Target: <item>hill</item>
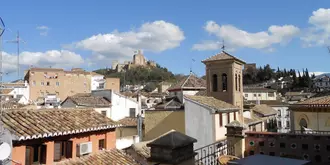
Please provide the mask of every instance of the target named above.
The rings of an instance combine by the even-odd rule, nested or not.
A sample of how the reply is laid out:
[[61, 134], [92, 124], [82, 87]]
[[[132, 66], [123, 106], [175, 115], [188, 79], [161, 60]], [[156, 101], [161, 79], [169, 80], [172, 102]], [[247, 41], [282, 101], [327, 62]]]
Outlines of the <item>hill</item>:
[[95, 72], [103, 75], [106, 77], [115, 77], [120, 78], [121, 85], [125, 84], [130, 85], [147, 84], [151, 82], [156, 83], [164, 81], [168, 81], [172, 82], [176, 81], [175, 75], [166, 68], [158, 65], [155, 66], [157, 67], [148, 67], [138, 66], [128, 70], [125, 72], [117, 72], [113, 70], [109, 69], [100, 69], [93, 71]]

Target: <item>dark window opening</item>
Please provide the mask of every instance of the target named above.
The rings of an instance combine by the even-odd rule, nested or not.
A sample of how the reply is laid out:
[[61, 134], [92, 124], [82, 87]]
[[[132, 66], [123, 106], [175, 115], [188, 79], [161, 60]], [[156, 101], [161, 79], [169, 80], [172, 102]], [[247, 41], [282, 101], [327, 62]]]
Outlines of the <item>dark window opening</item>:
[[316, 155], [315, 158], [316, 163], [317, 162], [321, 162], [322, 160], [321, 156], [320, 155]]
[[50, 82], [47, 82], [46, 85], [49, 86], [50, 86]]
[[308, 150], [308, 144], [302, 144], [302, 149], [307, 150]]
[[271, 156], [275, 156], [275, 152], [269, 152], [270, 157]]
[[330, 151], [330, 145], [327, 145], [327, 151]]
[[219, 116], [219, 124], [221, 128], [223, 126], [222, 119], [222, 113], [220, 113]]
[[227, 119], [229, 125], [230, 122], [230, 113], [227, 113]]
[[263, 154], [265, 153], [261, 151], [260, 154], [264, 155]]
[[215, 73], [212, 77], [212, 91], [214, 92], [218, 91], [218, 77]]
[[254, 151], [252, 149], [249, 153], [249, 155], [254, 155]]
[[259, 142], [259, 146], [264, 146], [264, 141], [260, 141], [262, 142]]
[[131, 118], [137, 117], [136, 116], [136, 109], [135, 108], [131, 108], [129, 109], [130, 113], [131, 114], [129, 114]]
[[238, 76], [239, 82], [239, 91], [241, 91], [241, 76], [240, 75]]
[[235, 75], [235, 86], [236, 92], [238, 89], [238, 78], [236, 73]]
[[101, 150], [105, 149], [105, 139], [100, 139], [99, 142], [98, 147], [99, 145], [99, 150]]
[[227, 74], [223, 73], [222, 76], [222, 89], [223, 91], [227, 91]]
[[286, 144], [284, 143], [280, 143], [280, 148], [285, 148], [286, 146]]
[[72, 141], [57, 141], [55, 142], [54, 143], [54, 160], [55, 162], [59, 161], [63, 159], [70, 158], [72, 158]]
[[108, 114], [106, 112], [108, 111], [101, 111], [101, 113], [104, 117], [105, 116]]

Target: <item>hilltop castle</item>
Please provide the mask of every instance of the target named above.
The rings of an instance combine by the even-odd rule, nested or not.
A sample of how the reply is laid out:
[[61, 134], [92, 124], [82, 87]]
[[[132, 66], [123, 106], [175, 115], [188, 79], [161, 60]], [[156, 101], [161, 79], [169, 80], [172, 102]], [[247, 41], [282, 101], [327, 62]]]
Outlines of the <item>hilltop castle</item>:
[[122, 64], [121, 64], [116, 60], [112, 62], [112, 69], [117, 71], [118, 72], [123, 72], [133, 67], [138, 66], [148, 66], [155, 67], [156, 65], [156, 63], [154, 61], [148, 60], [145, 58], [141, 50], [139, 50], [135, 52], [133, 56], [133, 60], [131, 61], [126, 61]]

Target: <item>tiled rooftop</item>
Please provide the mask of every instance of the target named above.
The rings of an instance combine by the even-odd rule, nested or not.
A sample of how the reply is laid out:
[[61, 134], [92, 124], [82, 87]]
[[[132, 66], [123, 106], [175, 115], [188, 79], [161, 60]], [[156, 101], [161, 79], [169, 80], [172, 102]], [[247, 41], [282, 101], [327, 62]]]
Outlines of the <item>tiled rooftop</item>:
[[321, 105], [330, 104], [330, 96], [322, 96], [324, 97], [319, 97], [311, 98], [301, 102], [300, 102], [296, 104], [301, 104], [316, 105]]
[[149, 147], [150, 146], [166, 147], [170, 149], [173, 149], [183, 147], [189, 144], [197, 142], [197, 140], [191, 137], [181, 133], [174, 130], [172, 130], [167, 133], [159, 137], [146, 145]]
[[111, 149], [113, 150], [100, 151], [97, 153], [77, 158], [64, 160], [54, 164], [57, 165], [139, 165], [131, 156], [126, 154], [122, 151], [115, 149]]
[[237, 107], [224, 101], [217, 99], [213, 97], [203, 96], [199, 96], [185, 95], [185, 97], [193, 101], [208, 107], [213, 110], [221, 112], [221, 111], [228, 110], [239, 110], [239, 107]]
[[276, 110], [269, 106], [264, 104], [259, 104], [261, 105], [255, 105], [252, 110], [255, 112], [256, 112], [263, 115], [264, 116], [274, 115], [278, 113]]
[[242, 60], [235, 57], [224, 51], [222, 51], [222, 52], [208, 58], [202, 61], [203, 63], [212, 61], [227, 60], [234, 60], [239, 61], [244, 64], [246, 63]]
[[137, 118], [125, 117], [127, 118], [124, 118], [118, 121], [118, 123], [119, 123], [123, 126], [129, 126], [127, 127], [132, 126], [137, 126], [138, 120]]
[[[283, 102], [280, 100], [260, 100], [260, 104], [265, 104], [271, 106], [288, 106], [289, 104], [285, 102]], [[258, 100], [250, 100], [246, 102], [250, 103], [255, 104], [257, 101]]]
[[78, 95], [70, 96], [64, 101], [64, 103], [67, 99], [71, 99], [76, 105], [81, 106], [97, 107], [98, 106], [104, 107], [112, 105], [111, 104], [111, 102], [107, 99], [101, 96], [93, 96], [89, 94], [76, 94]]
[[2, 121], [5, 126], [16, 136], [17, 140], [35, 139], [70, 134], [76, 134], [76, 133], [93, 131], [109, 129], [110, 128], [114, 128], [121, 125], [117, 123], [97, 112], [91, 109], [50, 109], [41, 109], [39, 110], [18, 110], [4, 111], [2, 116]]
[[169, 91], [179, 89], [206, 89], [206, 81], [204, 79], [200, 78], [199, 78], [195, 75], [191, 73], [188, 77], [181, 80], [171, 86], [168, 90]]
[[207, 91], [206, 90], [202, 90], [198, 92], [194, 95], [199, 96], [207, 96]]

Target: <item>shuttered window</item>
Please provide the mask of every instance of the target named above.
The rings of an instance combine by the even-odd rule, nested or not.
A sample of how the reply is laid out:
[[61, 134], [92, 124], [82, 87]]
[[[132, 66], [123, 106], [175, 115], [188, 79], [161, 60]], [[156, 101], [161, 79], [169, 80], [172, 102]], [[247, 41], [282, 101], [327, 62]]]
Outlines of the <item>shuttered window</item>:
[[41, 145], [40, 148], [40, 163], [42, 164], [46, 164], [46, 160], [47, 150], [47, 146], [45, 145]]
[[223, 126], [222, 119], [222, 113], [220, 113], [219, 116], [219, 126], [222, 127]]
[[54, 161], [59, 161], [61, 158], [61, 142], [55, 142], [54, 145]]
[[66, 158], [72, 158], [72, 150], [73, 144], [72, 146], [72, 141], [67, 141], [66, 144]]
[[130, 113], [130, 117], [132, 118], [136, 117], [136, 109], [135, 108], [131, 108], [129, 109]]
[[101, 150], [105, 149], [105, 139], [100, 139], [99, 142], [98, 146], [99, 144], [99, 150]]

